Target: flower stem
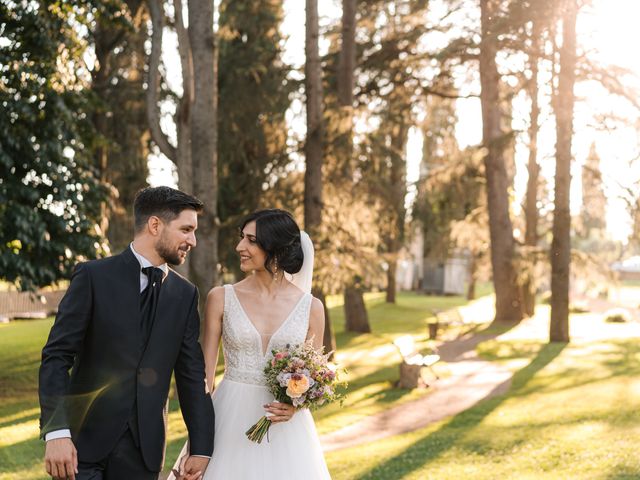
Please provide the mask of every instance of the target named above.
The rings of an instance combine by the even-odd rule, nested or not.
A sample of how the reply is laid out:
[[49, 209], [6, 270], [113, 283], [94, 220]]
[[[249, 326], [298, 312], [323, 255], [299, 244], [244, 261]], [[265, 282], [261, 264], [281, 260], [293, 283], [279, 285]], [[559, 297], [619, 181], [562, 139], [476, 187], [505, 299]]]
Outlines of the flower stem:
[[271, 425], [271, 421], [264, 415], [260, 420], [249, 429], [246, 433], [247, 438], [252, 441], [260, 444], [267, 433]]

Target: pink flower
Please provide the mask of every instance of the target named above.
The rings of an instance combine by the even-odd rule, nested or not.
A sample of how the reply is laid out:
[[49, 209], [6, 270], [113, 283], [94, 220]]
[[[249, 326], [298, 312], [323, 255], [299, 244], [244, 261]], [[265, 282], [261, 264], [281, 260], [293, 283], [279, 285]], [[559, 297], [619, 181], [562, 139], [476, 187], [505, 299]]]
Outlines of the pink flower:
[[301, 369], [305, 367], [305, 362], [301, 359], [296, 357], [291, 360], [291, 366], [295, 369]]
[[290, 355], [289, 354], [288, 352], [279, 352], [275, 354], [274, 358], [276, 361], [279, 360], [286, 358]]

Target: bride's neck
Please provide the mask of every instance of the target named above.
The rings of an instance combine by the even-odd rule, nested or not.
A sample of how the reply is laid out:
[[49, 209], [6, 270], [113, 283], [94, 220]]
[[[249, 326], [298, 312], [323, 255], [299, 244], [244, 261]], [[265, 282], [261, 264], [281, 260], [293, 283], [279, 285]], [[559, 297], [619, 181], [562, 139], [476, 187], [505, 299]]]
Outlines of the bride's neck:
[[275, 277], [267, 271], [255, 271], [252, 276], [253, 282], [259, 294], [263, 295], [274, 296], [284, 289], [286, 288], [286, 282], [283, 275], [279, 274]]

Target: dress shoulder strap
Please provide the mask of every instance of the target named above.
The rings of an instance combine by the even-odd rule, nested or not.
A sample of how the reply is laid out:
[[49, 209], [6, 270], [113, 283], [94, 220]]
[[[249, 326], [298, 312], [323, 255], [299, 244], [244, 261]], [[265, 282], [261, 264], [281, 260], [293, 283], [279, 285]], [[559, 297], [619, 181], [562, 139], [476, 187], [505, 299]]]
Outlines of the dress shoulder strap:
[[310, 293], [305, 293], [305, 301], [303, 302], [304, 308], [307, 314], [307, 317], [311, 317], [310, 316], [311, 307], [313, 299], [313, 295]]
[[233, 301], [233, 293], [231, 290], [232, 286], [230, 284], [226, 284], [223, 286], [224, 290], [224, 294], [223, 317], [228, 319], [230, 302]]

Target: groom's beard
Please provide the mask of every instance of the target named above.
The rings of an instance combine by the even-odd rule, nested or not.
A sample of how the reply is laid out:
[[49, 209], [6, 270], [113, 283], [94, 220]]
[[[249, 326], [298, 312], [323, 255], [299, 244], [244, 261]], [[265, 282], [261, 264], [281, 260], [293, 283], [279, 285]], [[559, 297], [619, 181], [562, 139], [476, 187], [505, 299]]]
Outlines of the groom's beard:
[[[161, 236], [157, 243], [155, 247], [157, 253], [164, 261], [173, 266], [177, 266], [183, 264], [186, 258], [186, 253], [190, 250], [188, 246], [183, 247], [173, 248], [169, 245], [165, 238]], [[185, 255], [180, 255], [183, 251]]]

